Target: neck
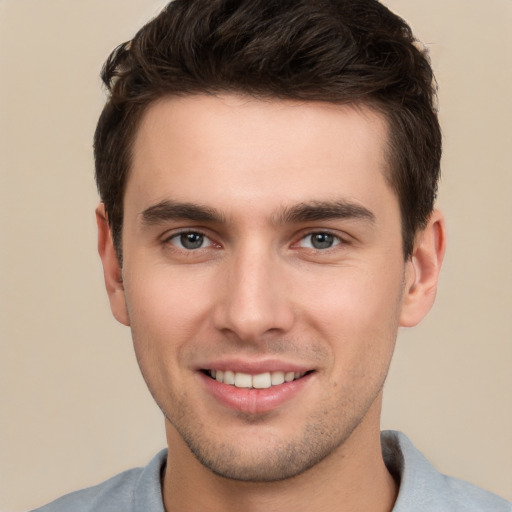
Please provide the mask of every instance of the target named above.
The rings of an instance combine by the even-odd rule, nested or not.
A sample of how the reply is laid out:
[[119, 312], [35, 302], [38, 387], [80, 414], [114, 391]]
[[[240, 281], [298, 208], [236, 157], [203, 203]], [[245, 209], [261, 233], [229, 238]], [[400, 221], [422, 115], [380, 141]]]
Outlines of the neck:
[[[376, 512], [391, 512], [397, 495], [397, 485], [387, 470], [382, 457], [378, 418], [367, 417], [375, 414], [370, 410], [364, 420], [343, 444], [322, 461], [296, 477], [276, 482], [241, 482], [218, 476], [202, 465], [193, 455], [172, 426], [166, 425], [169, 445], [169, 455], [163, 488], [164, 503], [166, 512], [194, 512], [198, 510], [206, 510], [210, 512], [234, 512], [242, 509], [251, 512], [262, 512], [283, 511], [304, 512], [313, 510], [332, 511], [351, 511], [362, 510]], [[377, 419], [377, 428], [372, 427]]]

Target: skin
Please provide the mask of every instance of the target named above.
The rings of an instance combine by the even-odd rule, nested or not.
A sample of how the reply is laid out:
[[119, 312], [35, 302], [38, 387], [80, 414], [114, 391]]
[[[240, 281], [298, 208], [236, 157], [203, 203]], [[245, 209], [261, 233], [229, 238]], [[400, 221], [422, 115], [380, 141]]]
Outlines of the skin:
[[[133, 147], [133, 161], [125, 195], [123, 237], [123, 266], [120, 270], [102, 204], [98, 209], [99, 244], [112, 311], [119, 321], [131, 327], [136, 355], [147, 385], [164, 414], [170, 454], [164, 481], [164, 502], [167, 510], [341, 510], [391, 510], [398, 490], [381, 457], [379, 428], [382, 388], [389, 366], [399, 325], [410, 326], [419, 322], [432, 306], [444, 249], [444, 224], [440, 212], [434, 212], [426, 229], [417, 235], [413, 257], [403, 260], [398, 199], [386, 180], [387, 164], [383, 155], [388, 131], [383, 117], [367, 108], [274, 100], [258, 100], [236, 95], [196, 96], [163, 99], [150, 106], [143, 118]], [[200, 370], [226, 367], [257, 373], [263, 368], [291, 368], [308, 374], [286, 399], [268, 408], [252, 389], [239, 407], [226, 406], [209, 388], [209, 378]], [[231, 386], [215, 388], [229, 395]]]

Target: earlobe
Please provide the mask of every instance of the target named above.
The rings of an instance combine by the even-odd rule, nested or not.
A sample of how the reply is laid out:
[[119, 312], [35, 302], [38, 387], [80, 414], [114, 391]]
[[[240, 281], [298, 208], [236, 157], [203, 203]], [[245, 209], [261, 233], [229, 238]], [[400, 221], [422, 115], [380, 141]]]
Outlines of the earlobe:
[[103, 266], [105, 284], [112, 312], [115, 318], [121, 323], [128, 326], [130, 324], [126, 304], [122, 276], [122, 270], [115, 249], [103, 202], [96, 209], [96, 217], [98, 232], [98, 250]]
[[439, 275], [445, 251], [446, 235], [443, 215], [437, 209], [432, 214], [426, 227], [417, 234], [412, 256], [406, 265], [406, 280], [400, 320], [400, 326], [409, 327], [416, 325], [424, 318], [431, 308], [435, 299]]

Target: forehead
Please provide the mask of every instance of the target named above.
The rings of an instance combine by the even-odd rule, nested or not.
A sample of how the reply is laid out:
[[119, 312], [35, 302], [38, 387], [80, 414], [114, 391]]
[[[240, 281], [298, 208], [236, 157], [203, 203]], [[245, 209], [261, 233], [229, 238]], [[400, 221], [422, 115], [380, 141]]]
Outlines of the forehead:
[[161, 99], [150, 106], [142, 117], [132, 150], [132, 166], [127, 188], [125, 205], [134, 200], [140, 209], [168, 198], [207, 204], [216, 203], [214, 207], [234, 208], [238, 205], [279, 204], [337, 199], [339, 195], [358, 202], [372, 201], [385, 190], [388, 196], [391, 191], [385, 178], [386, 162], [387, 124], [382, 116], [369, 108], [362, 106], [283, 100], [262, 100], [236, 95], [201, 95]]

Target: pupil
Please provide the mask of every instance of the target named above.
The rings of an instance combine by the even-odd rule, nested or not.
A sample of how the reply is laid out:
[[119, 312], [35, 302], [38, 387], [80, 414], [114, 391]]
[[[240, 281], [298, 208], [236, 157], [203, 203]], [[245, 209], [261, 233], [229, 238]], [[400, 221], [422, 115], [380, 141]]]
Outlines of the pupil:
[[319, 249], [324, 249], [329, 248], [332, 246], [334, 239], [333, 235], [325, 233], [318, 233], [313, 235], [312, 236], [312, 244], [314, 248]]
[[180, 241], [183, 246], [188, 249], [195, 249], [200, 248], [203, 243], [203, 239], [204, 239], [203, 235], [196, 233], [185, 233], [180, 236]]

